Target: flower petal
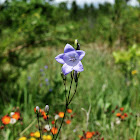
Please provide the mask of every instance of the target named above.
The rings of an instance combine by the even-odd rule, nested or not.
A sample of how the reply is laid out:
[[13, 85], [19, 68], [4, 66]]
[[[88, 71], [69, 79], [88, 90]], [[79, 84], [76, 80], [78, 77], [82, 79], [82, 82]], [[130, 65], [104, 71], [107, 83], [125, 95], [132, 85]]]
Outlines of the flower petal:
[[59, 55], [55, 57], [56, 61], [62, 64], [64, 64], [65, 63], [63, 59], [64, 54], [59, 54]]
[[64, 53], [70, 52], [71, 51], [75, 51], [75, 50], [70, 44], [66, 44], [65, 48], [64, 49]]
[[82, 72], [84, 69], [83, 70], [83, 66], [80, 60], [79, 62], [75, 67], [74, 65], [73, 69], [78, 72]]
[[77, 50], [76, 52], [79, 56], [79, 60], [82, 60], [85, 55], [85, 52], [81, 50]]
[[62, 67], [62, 71], [64, 75], [66, 75], [72, 71], [73, 69], [73, 67], [68, 65], [65, 63]]

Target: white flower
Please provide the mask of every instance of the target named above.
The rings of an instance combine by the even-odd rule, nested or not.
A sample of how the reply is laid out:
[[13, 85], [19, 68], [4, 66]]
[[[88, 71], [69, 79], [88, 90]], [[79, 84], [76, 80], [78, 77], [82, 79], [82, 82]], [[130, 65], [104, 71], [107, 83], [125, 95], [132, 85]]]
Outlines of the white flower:
[[44, 128], [48, 131], [52, 130], [51, 129], [51, 126], [49, 125], [45, 125]]
[[11, 112], [10, 114], [11, 118], [15, 113], [16, 112]]
[[36, 110], [38, 113], [40, 109], [39, 106], [36, 106]]
[[59, 117], [58, 113], [56, 116], [55, 114], [55, 119], [56, 121]]
[[45, 108], [45, 109], [46, 114], [49, 110], [49, 105], [46, 105]]
[[116, 118], [116, 124], [118, 124], [118, 126], [121, 122], [119, 118]]
[[10, 124], [15, 124], [16, 123], [16, 119], [12, 118], [10, 120]]

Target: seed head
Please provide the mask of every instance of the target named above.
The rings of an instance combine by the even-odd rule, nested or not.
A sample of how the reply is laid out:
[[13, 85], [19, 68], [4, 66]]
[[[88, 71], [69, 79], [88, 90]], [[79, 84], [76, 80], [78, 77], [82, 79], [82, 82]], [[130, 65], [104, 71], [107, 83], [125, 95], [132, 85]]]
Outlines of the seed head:
[[49, 111], [49, 105], [46, 105], [45, 108], [45, 112], [48, 113]]
[[38, 107], [40, 106], [36, 106], [36, 112], [40, 113], [39, 112], [40, 108]]

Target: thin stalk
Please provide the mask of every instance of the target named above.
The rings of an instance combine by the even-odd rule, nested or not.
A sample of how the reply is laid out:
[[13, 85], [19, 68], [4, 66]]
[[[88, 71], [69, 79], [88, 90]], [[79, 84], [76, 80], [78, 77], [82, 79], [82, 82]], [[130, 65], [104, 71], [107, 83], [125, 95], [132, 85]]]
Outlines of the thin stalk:
[[71, 72], [71, 80], [69, 92], [67, 102], [68, 105], [70, 94], [73, 81], [73, 72]]
[[66, 103], [69, 102], [67, 100], [66, 89], [66, 80], [63, 80], [65, 88], [65, 91]]
[[37, 116], [38, 126], [40, 134], [40, 140], [41, 140], [41, 129], [39, 123], [39, 114], [37, 112]]
[[56, 140], [59, 134], [64, 121], [66, 114], [67, 108], [68, 106], [66, 104], [66, 106], [63, 119], [62, 120], [57, 134], [55, 140]]
[[70, 104], [77, 91], [78, 82], [76, 82], [76, 87], [73, 95], [68, 103], [68, 106]]

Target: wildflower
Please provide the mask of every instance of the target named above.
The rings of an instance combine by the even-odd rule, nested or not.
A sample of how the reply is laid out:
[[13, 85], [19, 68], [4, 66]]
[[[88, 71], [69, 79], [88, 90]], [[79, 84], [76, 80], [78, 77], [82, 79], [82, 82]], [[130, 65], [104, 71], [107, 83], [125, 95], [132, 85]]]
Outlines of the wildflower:
[[31, 131], [30, 136], [33, 137], [34, 135], [33, 131], [32, 133]]
[[67, 109], [68, 114], [69, 113], [72, 113], [72, 109]]
[[33, 137], [32, 137], [28, 140], [37, 140]]
[[11, 118], [10, 120], [10, 124], [15, 124], [16, 123], [16, 119], [15, 118]]
[[39, 106], [36, 106], [35, 110], [36, 108], [35, 112], [39, 113], [40, 109]]
[[49, 105], [46, 105], [45, 108], [45, 112], [48, 113], [49, 109]]
[[9, 124], [10, 123], [10, 119], [12, 119], [7, 115], [4, 116], [4, 118], [3, 116], [1, 120], [4, 125]]
[[55, 124], [55, 121], [54, 120], [50, 123]]
[[45, 125], [44, 128], [48, 131], [52, 130], [51, 129], [51, 126], [49, 125]]
[[31, 79], [30, 75], [28, 78], [29, 82]]
[[71, 122], [71, 120], [67, 120], [66, 123], [66, 124], [70, 124]]
[[57, 134], [58, 130], [57, 128], [53, 127], [51, 130], [52, 134]]
[[44, 135], [42, 136], [43, 140], [52, 140], [52, 136], [50, 135], [46, 135], [48, 136]]
[[16, 112], [11, 112], [10, 114], [11, 118], [15, 113]]
[[120, 119], [118, 118], [116, 118], [116, 124], [120, 125], [118, 124], [120, 124]]
[[133, 75], [137, 74], [137, 70], [134, 70], [130, 73]]
[[93, 135], [97, 134], [93, 131], [92, 134]]
[[56, 121], [59, 117], [59, 115], [55, 115], [55, 119]]
[[59, 114], [58, 114], [60, 118], [63, 118], [64, 116], [64, 112], [59, 112]]
[[85, 55], [85, 52], [81, 50], [75, 50], [70, 44], [66, 44], [65, 49], [64, 47], [64, 52], [63, 54], [59, 54], [59, 55], [55, 57], [56, 61], [62, 64], [63, 64], [62, 69], [63, 74], [66, 75], [72, 71], [74, 70], [78, 72], [82, 72], [84, 69], [83, 70], [83, 66], [81, 62], [81, 61]]
[[46, 65], [43, 67], [46, 69], [49, 67]]
[[34, 134], [34, 137], [39, 138], [40, 136], [40, 134], [37, 130]]
[[12, 118], [16, 119], [17, 120], [21, 119], [20, 118], [20, 113], [19, 112], [15, 112], [12, 116]]
[[124, 113], [124, 116], [127, 117], [128, 117], [127, 113]]
[[117, 117], [121, 117], [121, 113], [117, 113], [116, 115]]
[[3, 124], [1, 127], [0, 125], [0, 130], [4, 129], [4, 128]]
[[122, 107], [121, 106], [120, 111], [123, 111], [125, 109]]
[[86, 138], [92, 138], [93, 135], [92, 132], [86, 132]]
[[26, 137], [22, 137], [17, 140], [27, 140], [27, 138]]
[[125, 118], [125, 116], [123, 114], [121, 117], [121, 120], [124, 120]]

